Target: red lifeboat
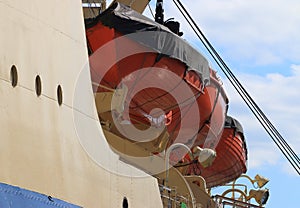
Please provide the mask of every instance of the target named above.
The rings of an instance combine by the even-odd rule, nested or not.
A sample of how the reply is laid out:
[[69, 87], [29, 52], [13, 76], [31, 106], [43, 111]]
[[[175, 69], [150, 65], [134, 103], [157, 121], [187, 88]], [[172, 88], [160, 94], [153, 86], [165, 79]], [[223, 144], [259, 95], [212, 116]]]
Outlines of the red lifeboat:
[[205, 178], [208, 189], [209, 188], [221, 185], [229, 182], [239, 177], [241, 174], [246, 172], [247, 168], [246, 164], [247, 160], [247, 149], [242, 127], [240, 123], [235, 119], [228, 116], [226, 120], [223, 132], [220, 140], [216, 148], [217, 156], [213, 163], [211, 167], [204, 168], [198, 163], [189, 166], [186, 172], [187, 175], [200, 175]]
[[[204, 169], [198, 164], [190, 165], [186, 174], [195, 174], [202, 175], [207, 181], [209, 187], [221, 184], [233, 179], [246, 170], [246, 151], [241, 132], [237, 131], [235, 127], [226, 125], [223, 131], [226, 116], [228, 100], [221, 83], [213, 70], [209, 68], [207, 60], [185, 41], [165, 27], [135, 12], [127, 7], [117, 3], [96, 18], [86, 23], [86, 33], [89, 50], [91, 75], [94, 93], [99, 94], [120, 89], [126, 91], [122, 98], [122, 105], [117, 111], [113, 109], [99, 112], [99, 116], [102, 121], [111, 120], [117, 127], [118, 123], [133, 125], [140, 130], [147, 130], [151, 127], [159, 129], [162, 127], [167, 133], [163, 148], [156, 142], [150, 151], [155, 154], [165, 150], [174, 143], [182, 143], [191, 148], [195, 146], [216, 149], [217, 157], [212, 167]], [[171, 154], [170, 159], [175, 164], [182, 159], [183, 155]], [[134, 138], [121, 134], [127, 139], [143, 147], [144, 139], [138, 141]], [[120, 133], [120, 129], [116, 129], [114, 133]]]
[[[94, 93], [106, 92], [108, 88], [115, 89], [121, 86], [126, 86], [128, 92], [125, 99], [124, 110], [120, 117], [128, 123], [147, 126], [165, 126], [169, 135], [166, 148], [174, 143], [183, 143], [190, 147], [204, 144], [208, 133], [220, 134], [224, 123], [228, 101], [221, 84], [216, 76], [215, 72], [209, 68], [206, 59], [186, 42], [167, 28], [148, 19], [120, 4], [116, 4], [116, 6], [109, 9], [87, 26], [86, 34], [90, 51], [90, 62], [92, 82], [98, 84], [94, 89]], [[153, 109], [160, 109], [159, 114], [152, 113]], [[217, 142], [210, 141], [210, 147], [214, 146]]]

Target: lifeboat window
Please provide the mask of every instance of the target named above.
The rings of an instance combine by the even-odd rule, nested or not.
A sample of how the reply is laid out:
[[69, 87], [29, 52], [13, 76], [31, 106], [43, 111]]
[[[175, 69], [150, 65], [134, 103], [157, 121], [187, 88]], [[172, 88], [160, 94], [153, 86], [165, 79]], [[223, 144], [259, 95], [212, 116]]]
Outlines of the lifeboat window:
[[128, 201], [126, 197], [123, 198], [122, 208], [128, 208]]
[[10, 77], [11, 83], [13, 87], [17, 87], [16, 86], [18, 82], [18, 76], [17, 69], [15, 65], [14, 64], [11, 68], [10, 73]]
[[61, 106], [63, 102], [63, 94], [62, 96], [63, 92], [62, 94], [62, 89], [60, 85], [58, 85], [57, 90], [57, 100], [59, 105]]
[[39, 75], [37, 75], [35, 81], [35, 85], [36, 95], [39, 96], [41, 95], [42, 91], [42, 86], [41, 79]]

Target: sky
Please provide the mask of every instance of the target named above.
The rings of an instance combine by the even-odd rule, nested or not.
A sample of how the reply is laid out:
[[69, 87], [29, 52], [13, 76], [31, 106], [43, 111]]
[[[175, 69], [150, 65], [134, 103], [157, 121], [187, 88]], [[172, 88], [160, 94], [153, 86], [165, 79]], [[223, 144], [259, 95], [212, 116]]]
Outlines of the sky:
[[[297, 154], [299, 157], [300, 151], [300, 49], [300, 0], [294, 0], [212, 0], [208, 1], [198, 0], [181, 0], [206, 36], [239, 80]], [[200, 42], [186, 23], [171, 0], [164, 0], [165, 19], [172, 17], [181, 22], [184, 38], [188, 41], [209, 59], [211, 65], [218, 73], [222, 80], [230, 102], [228, 114], [238, 119], [243, 126], [248, 148], [248, 175], [253, 178], [257, 173], [271, 180], [266, 186], [270, 190], [270, 198], [265, 207], [275, 208], [288, 207], [298, 207], [300, 194], [298, 189], [300, 185], [300, 177], [288, 162], [231, 86], [217, 66], [203, 49]], [[155, 1], [151, 0], [150, 6], [155, 10]], [[144, 14], [151, 17], [148, 7]], [[248, 182], [245, 180], [240, 178], [240, 182]]]

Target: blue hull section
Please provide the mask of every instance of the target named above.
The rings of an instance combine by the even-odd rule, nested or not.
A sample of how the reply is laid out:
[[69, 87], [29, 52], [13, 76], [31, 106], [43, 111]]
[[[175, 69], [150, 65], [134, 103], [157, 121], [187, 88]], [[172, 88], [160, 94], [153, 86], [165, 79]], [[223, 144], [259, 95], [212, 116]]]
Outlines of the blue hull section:
[[35, 192], [34, 192], [17, 187], [1, 183], [0, 184], [0, 207], [3, 208], [80, 208], [80, 207], [49, 196]]

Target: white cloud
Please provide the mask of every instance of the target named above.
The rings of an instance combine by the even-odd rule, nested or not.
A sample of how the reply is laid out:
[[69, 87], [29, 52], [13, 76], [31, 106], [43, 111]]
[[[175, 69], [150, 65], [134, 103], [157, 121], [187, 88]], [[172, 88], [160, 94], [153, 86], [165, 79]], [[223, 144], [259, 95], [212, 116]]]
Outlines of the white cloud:
[[300, 65], [296, 65], [294, 63], [291, 67], [294, 74], [298, 76], [300, 76]]
[[[278, 162], [280, 158], [278, 151], [274, 151], [274, 145], [270, 144], [266, 142], [253, 142], [253, 143], [250, 141], [247, 143], [250, 143], [251, 142], [251, 148], [249, 148], [249, 154], [248, 167], [252, 169], [253, 168], [257, 168], [262, 167], [266, 165], [276, 165]], [[248, 140], [250, 139], [249, 137]]]
[[[259, 66], [271, 64], [279, 64], [287, 60], [295, 63], [300, 62], [299, 50], [300, 48], [300, 2], [296, 0], [253, 0], [249, 1], [243, 0], [209, 0], [211, 1], [199, 0], [195, 1], [189, 0], [181, 0], [187, 9], [211, 42], [216, 46], [218, 50], [222, 50], [223, 57], [230, 57], [230, 60], [238, 62], [251, 61], [251, 64]], [[165, 15], [165, 19], [173, 17], [181, 23], [184, 33], [184, 37], [191, 42], [196, 39], [196, 37], [179, 12], [172, 0], [168, 1], [164, 1]], [[145, 13], [148, 17], [152, 18], [149, 8], [146, 8]], [[151, 6], [154, 13], [156, 0], [152, 0]]]
[[[242, 61], [252, 61], [252, 64], [259, 65], [276, 64], [281, 63], [285, 60], [296, 62], [300, 61], [299, 51], [300, 47], [300, 2], [293, 0], [268, 0], [264, 1], [258, 0], [245, 1], [239, 0], [212, 0], [208, 2], [203, 0], [194, 1], [183, 0], [182, 2], [190, 12], [191, 15], [202, 29], [212, 43], [222, 49], [225, 56], [231, 57], [231, 60]], [[182, 23], [184, 29], [186, 39], [190, 40], [197, 38], [184, 20], [172, 1], [165, 1], [165, 18], [174, 17]]]
[[298, 174], [291, 166], [288, 162], [284, 162], [281, 167], [283, 168], [281, 168], [282, 172], [283, 172], [291, 176], [298, 176], [296, 177], [300, 176]]

